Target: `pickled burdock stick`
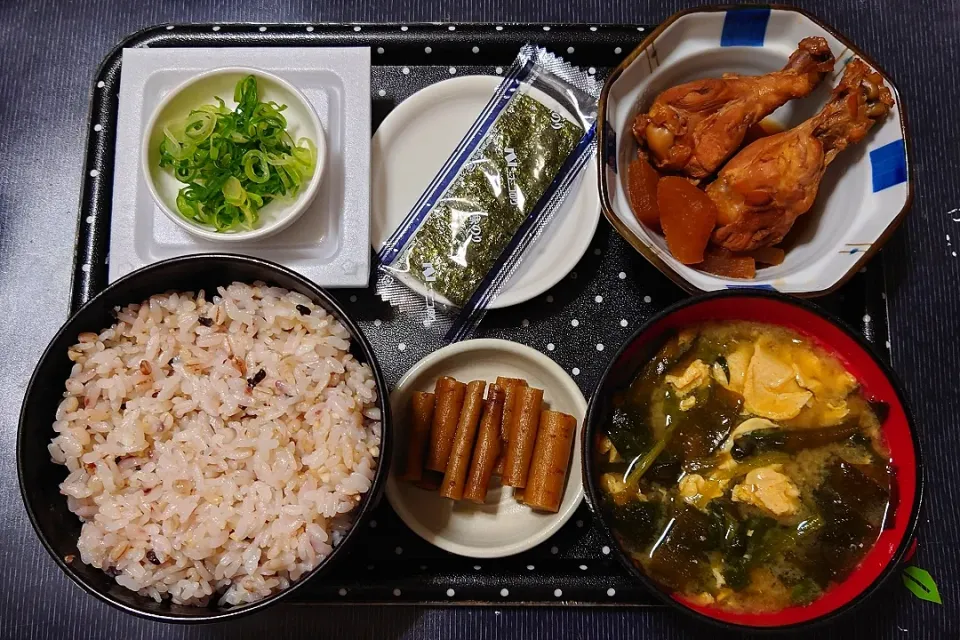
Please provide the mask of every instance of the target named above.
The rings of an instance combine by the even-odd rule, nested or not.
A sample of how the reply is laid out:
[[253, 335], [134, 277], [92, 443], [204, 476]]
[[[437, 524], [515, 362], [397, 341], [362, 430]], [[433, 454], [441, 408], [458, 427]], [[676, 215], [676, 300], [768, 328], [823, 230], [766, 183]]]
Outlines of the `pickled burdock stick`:
[[501, 452], [500, 428], [503, 416], [504, 390], [499, 384], [491, 384], [488, 390], [481, 421], [466, 485], [463, 494], [463, 498], [477, 503], [484, 503], [493, 471]]
[[509, 430], [514, 410], [517, 393], [521, 387], [528, 387], [527, 381], [522, 379], [513, 378], [497, 377], [496, 384], [503, 388], [505, 393], [503, 414], [501, 422], [500, 433], [501, 444], [500, 449], [500, 455], [493, 473], [498, 476], [502, 476], [504, 471], [505, 457], [509, 440]]
[[441, 472], [445, 471], [464, 400], [466, 385], [450, 377], [442, 377], [437, 383], [435, 392], [436, 396], [436, 404], [431, 429], [426, 469]]
[[542, 406], [543, 390], [529, 387], [519, 387], [509, 430], [510, 436], [505, 458], [504, 471], [502, 477], [502, 483], [506, 486], [522, 488], [526, 486], [527, 477], [534, 448]]
[[561, 502], [570, 459], [570, 454], [577, 429], [577, 420], [570, 415], [548, 410], [541, 413], [538, 432], [523, 499], [525, 504], [535, 509], [557, 513]]
[[425, 469], [422, 474], [421, 480], [415, 483], [418, 488], [429, 491], [436, 491], [441, 486], [444, 474], [438, 471], [428, 470]]
[[484, 401], [483, 395], [487, 382], [480, 380], [475, 380], [467, 384], [465, 397], [456, 430], [452, 446], [450, 451], [440, 492], [441, 496], [455, 500], [462, 498], [464, 488]]
[[430, 434], [435, 406], [436, 397], [434, 393], [415, 391], [411, 400], [411, 420], [408, 427], [407, 452], [404, 471], [399, 479], [411, 482], [417, 482], [421, 480], [423, 472], [423, 465]]

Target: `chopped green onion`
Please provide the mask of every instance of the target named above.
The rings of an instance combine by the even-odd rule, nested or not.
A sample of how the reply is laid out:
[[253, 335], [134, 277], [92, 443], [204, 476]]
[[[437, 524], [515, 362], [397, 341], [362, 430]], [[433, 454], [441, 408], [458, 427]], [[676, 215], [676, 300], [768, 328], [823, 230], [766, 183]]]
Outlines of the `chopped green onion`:
[[309, 139], [304, 137], [299, 139], [296, 146], [292, 150], [292, 155], [306, 167], [310, 167], [315, 166], [317, 157], [317, 150], [315, 144]]
[[[268, 181], [270, 176], [270, 169], [265, 156], [260, 150], [250, 150], [243, 157], [244, 172], [248, 179], [259, 184], [262, 184]], [[257, 164], [259, 170], [259, 174], [253, 165]]]
[[217, 117], [208, 112], [200, 111], [194, 111], [187, 119], [184, 127], [185, 135], [191, 139], [196, 145], [209, 137], [213, 133]]
[[239, 180], [235, 177], [231, 176], [227, 180], [221, 190], [225, 201], [229, 204], [236, 206], [240, 206], [246, 202], [246, 192]]
[[251, 75], [239, 81], [234, 90], [235, 109], [230, 110], [221, 98], [215, 97], [216, 104], [202, 105], [190, 112], [182, 121], [169, 124], [163, 128], [164, 137], [160, 143], [160, 166], [170, 170], [176, 178], [185, 184], [176, 200], [178, 211], [188, 220], [211, 227], [220, 232], [254, 228], [259, 220], [259, 210], [272, 199], [294, 198], [304, 183], [308, 182], [316, 169], [317, 151], [313, 141], [302, 137], [295, 142], [286, 128], [288, 123], [282, 112], [286, 110], [286, 105], [260, 101], [256, 78]]

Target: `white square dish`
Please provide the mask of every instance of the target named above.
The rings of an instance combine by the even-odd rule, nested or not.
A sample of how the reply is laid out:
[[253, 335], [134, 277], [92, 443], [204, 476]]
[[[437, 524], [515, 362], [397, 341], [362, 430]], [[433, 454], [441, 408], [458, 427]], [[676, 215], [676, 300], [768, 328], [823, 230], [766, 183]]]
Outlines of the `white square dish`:
[[[370, 52], [368, 48], [314, 48], [127, 49], [123, 51], [116, 142], [116, 164], [110, 238], [109, 273], [110, 282], [146, 264], [181, 255], [229, 251], [271, 260], [295, 270], [324, 287], [366, 286], [370, 267], [369, 230], [369, 178], [371, 123], [369, 90], [370, 76]], [[213, 68], [246, 65], [275, 74], [297, 87], [317, 112], [326, 135], [327, 149], [326, 165], [319, 192], [303, 216], [286, 229], [268, 238], [225, 245], [194, 238], [167, 218], [150, 195], [139, 161], [143, 131], [156, 107], [167, 93], [193, 76]]]
[[[801, 296], [823, 296], [843, 284], [882, 246], [909, 208], [912, 198], [908, 137], [900, 94], [889, 77], [847, 40], [806, 13], [789, 8], [718, 8], [683, 11], [664, 22], [609, 75], [600, 100], [598, 165], [601, 203], [606, 217], [626, 240], [664, 274], [691, 293], [741, 287], [761, 287]], [[647, 108], [656, 95], [672, 86], [697, 79], [721, 76], [724, 72], [757, 75], [780, 69], [801, 39], [811, 36], [825, 37], [836, 59], [834, 70], [809, 97], [787, 103], [769, 117], [784, 130], [795, 126], [819, 111], [850, 60], [856, 56], [881, 75], [896, 104], [862, 141], [850, 147], [827, 169], [814, 205], [786, 238], [787, 254], [783, 264], [758, 270], [754, 281], [715, 276], [683, 264], [669, 252], [664, 237], [641, 224], [633, 214], [626, 189], [626, 167], [639, 148], [630, 127], [639, 110]]]

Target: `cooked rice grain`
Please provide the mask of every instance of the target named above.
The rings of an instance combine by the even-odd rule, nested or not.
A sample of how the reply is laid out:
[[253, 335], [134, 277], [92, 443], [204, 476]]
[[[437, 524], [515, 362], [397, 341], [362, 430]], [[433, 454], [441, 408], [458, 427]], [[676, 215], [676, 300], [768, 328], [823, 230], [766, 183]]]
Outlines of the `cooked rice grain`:
[[349, 354], [350, 334], [335, 318], [301, 294], [264, 285], [233, 283], [208, 301], [203, 292], [160, 295], [118, 310], [118, 323], [98, 334], [83, 333], [67, 353], [74, 364], [53, 428], [58, 434], [48, 447], [54, 461], [67, 467], [69, 475], [60, 486], [70, 509], [84, 521], [78, 545], [82, 561], [114, 575], [119, 584], [158, 600], [168, 598], [177, 604], [202, 605], [217, 596], [221, 605], [252, 602], [285, 588], [318, 565], [338, 543], [351, 524], [350, 514], [372, 483], [380, 446], [380, 414], [372, 371]]

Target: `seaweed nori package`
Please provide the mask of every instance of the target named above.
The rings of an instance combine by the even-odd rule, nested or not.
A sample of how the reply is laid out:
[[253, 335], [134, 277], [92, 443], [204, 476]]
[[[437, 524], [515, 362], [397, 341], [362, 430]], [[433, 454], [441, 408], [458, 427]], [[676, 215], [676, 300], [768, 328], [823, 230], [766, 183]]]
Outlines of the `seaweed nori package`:
[[503, 80], [460, 144], [396, 231], [389, 237], [379, 252], [378, 294], [405, 312], [419, 315], [425, 328], [444, 333], [447, 340], [456, 341], [468, 336], [549, 222], [595, 149], [594, 135], [599, 87], [595, 79], [545, 50], [528, 44], [523, 47]]

